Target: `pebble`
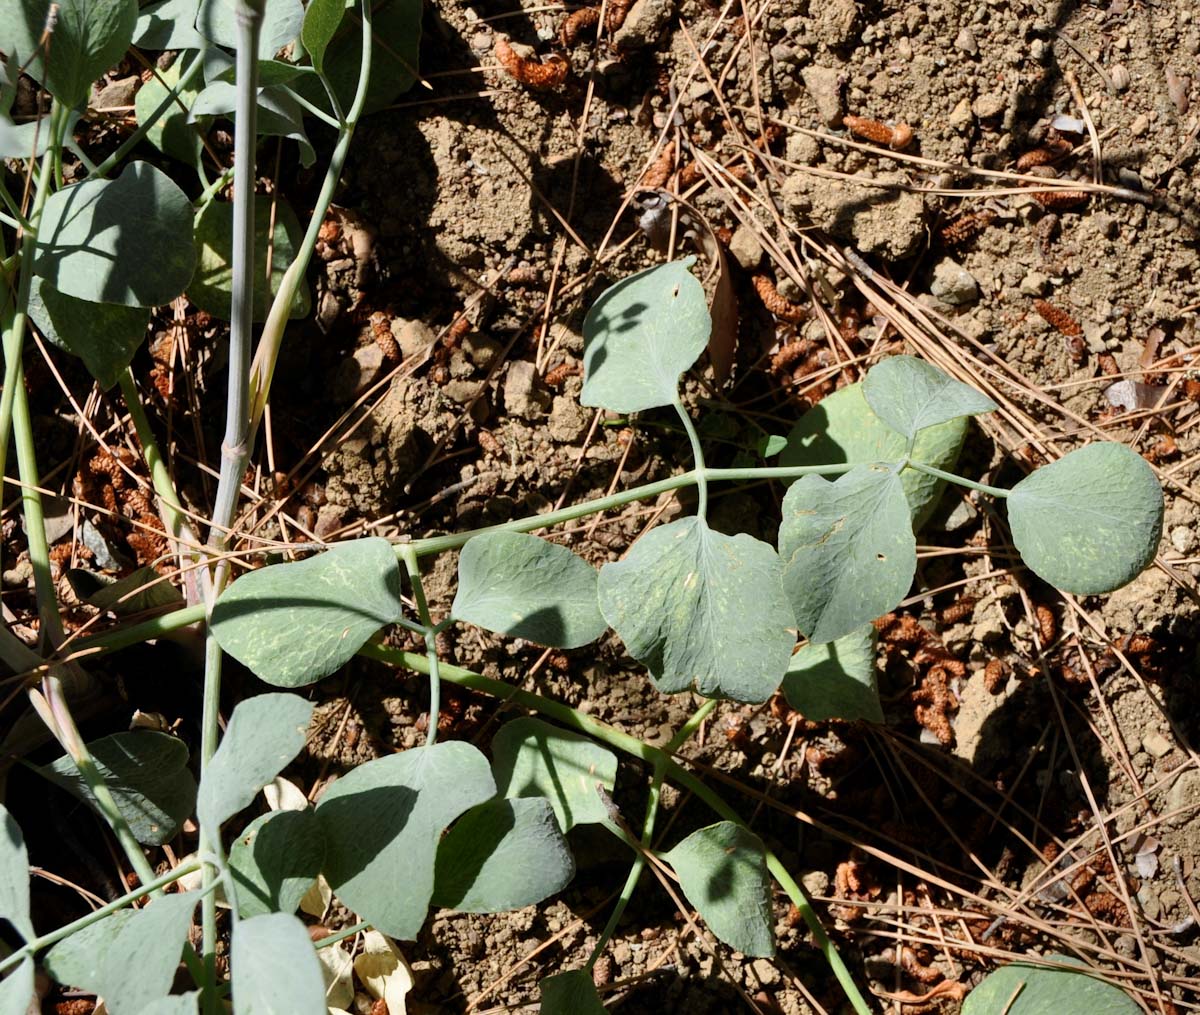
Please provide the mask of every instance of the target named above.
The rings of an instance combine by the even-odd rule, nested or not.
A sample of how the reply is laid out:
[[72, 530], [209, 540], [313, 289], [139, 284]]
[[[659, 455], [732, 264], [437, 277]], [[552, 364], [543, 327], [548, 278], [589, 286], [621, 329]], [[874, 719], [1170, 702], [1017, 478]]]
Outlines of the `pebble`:
[[752, 969], [760, 984], [765, 987], [770, 986], [780, 981], [780, 975], [773, 963], [768, 960], [759, 958], [753, 961], [752, 965]]
[[1173, 747], [1170, 741], [1156, 730], [1142, 736], [1142, 746], [1149, 754], [1156, 758], [1161, 758], [1171, 752]]
[[509, 365], [504, 387], [503, 399], [505, 408], [508, 413], [527, 419], [535, 419], [543, 416], [551, 401], [549, 393], [539, 388], [535, 365], [528, 360], [516, 360]]
[[999, 93], [984, 93], [976, 98], [971, 105], [971, 109], [975, 116], [981, 119], [985, 119], [1001, 115], [1005, 110], [1007, 103], [1006, 97]]
[[335, 401], [343, 404], [351, 401], [379, 378], [385, 366], [385, 358], [382, 349], [373, 342], [356, 349], [352, 356], [341, 361], [335, 373], [332, 394]]
[[1042, 297], [1049, 291], [1050, 281], [1047, 275], [1037, 270], [1030, 270], [1022, 279], [1019, 286], [1020, 292], [1024, 295], [1032, 297]]
[[966, 269], [951, 258], [944, 258], [935, 266], [930, 288], [931, 293], [942, 302], [955, 306], [966, 304], [979, 298], [979, 287], [977, 281]]
[[979, 47], [975, 36], [972, 30], [965, 25], [958, 33], [954, 42], [954, 47], [959, 50], [973, 56], [978, 53]]
[[953, 109], [948, 118], [949, 126], [958, 131], [966, 130], [972, 125], [974, 117], [970, 100], [963, 98]]
[[630, 9], [623, 24], [613, 36], [614, 45], [619, 49], [624, 50], [644, 48], [656, 42], [673, 13], [675, 0], [637, 0]]
[[403, 360], [422, 357], [435, 339], [435, 335], [432, 329], [422, 321], [416, 320], [408, 320], [397, 317], [392, 320], [390, 327], [393, 335], [401, 349]]
[[842, 90], [843, 84], [840, 72], [836, 69], [814, 65], [803, 69], [802, 76], [805, 87], [816, 105], [819, 116], [825, 125], [831, 127], [839, 127], [842, 123]]
[[763, 254], [763, 250], [754, 230], [742, 223], [734, 232], [729, 245], [729, 251], [741, 267], [749, 272], [759, 265]]
[[1192, 527], [1184, 525], [1179, 525], [1172, 528], [1170, 535], [1171, 542], [1176, 551], [1185, 555], [1192, 551], [1196, 544], [1196, 534]]

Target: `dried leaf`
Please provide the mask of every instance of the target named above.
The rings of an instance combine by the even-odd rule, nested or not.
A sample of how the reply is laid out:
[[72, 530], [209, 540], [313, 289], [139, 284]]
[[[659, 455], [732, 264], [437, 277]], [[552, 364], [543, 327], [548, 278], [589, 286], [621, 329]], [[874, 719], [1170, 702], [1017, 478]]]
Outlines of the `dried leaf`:
[[376, 999], [384, 999], [390, 1015], [407, 1015], [406, 998], [414, 983], [412, 971], [403, 956], [390, 939], [377, 931], [366, 931], [363, 937], [363, 950], [354, 961], [354, 971], [369, 994]]

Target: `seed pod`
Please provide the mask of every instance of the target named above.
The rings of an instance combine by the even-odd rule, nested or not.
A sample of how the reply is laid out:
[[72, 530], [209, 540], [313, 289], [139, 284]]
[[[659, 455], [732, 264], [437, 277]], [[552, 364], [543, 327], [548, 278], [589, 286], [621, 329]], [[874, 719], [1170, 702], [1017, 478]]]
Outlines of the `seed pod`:
[[898, 151], [907, 147], [913, 140], [913, 132], [910, 126], [904, 123], [891, 127], [880, 121], [852, 115], [845, 115], [842, 122], [852, 134], [878, 144], [884, 145]]
[[772, 279], [764, 274], [755, 274], [752, 279], [752, 283], [762, 302], [771, 313], [783, 320], [796, 323], [805, 317], [805, 310], [803, 306], [792, 302], [780, 295]]
[[1036, 604], [1035, 613], [1039, 628], [1039, 633], [1043, 647], [1054, 641], [1057, 635], [1057, 621], [1053, 611], [1050, 607], [1044, 604]]
[[1076, 207], [1087, 202], [1090, 196], [1087, 191], [1081, 190], [1056, 189], [1036, 191], [1033, 194], [1034, 199], [1045, 208], [1056, 211]]
[[1007, 675], [1004, 662], [998, 658], [992, 658], [987, 664], [984, 671], [984, 684], [987, 691], [994, 695], [1003, 690]]
[[962, 215], [940, 229], [940, 235], [944, 243], [948, 246], [956, 246], [964, 243], [983, 232], [996, 219], [996, 212], [986, 209], [981, 211]]
[[1036, 312], [1048, 323], [1069, 339], [1082, 336], [1082, 327], [1067, 312], [1042, 299], [1035, 299], [1032, 304]]
[[646, 171], [641, 180], [641, 186], [653, 189], [662, 188], [668, 181], [673, 171], [675, 150], [675, 142], [671, 141], [666, 144], [658, 157]]
[[1062, 159], [1071, 149], [1071, 144], [1061, 139], [1056, 139], [1041, 146], [1026, 152], [1017, 159], [1015, 167], [1018, 172], [1025, 173], [1034, 167], [1049, 165]]
[[560, 364], [547, 372], [544, 378], [544, 382], [547, 387], [556, 388], [560, 387], [568, 377], [576, 375], [580, 372], [577, 364], [568, 361]]
[[605, 29], [611, 33], [615, 32], [622, 26], [633, 4], [633, 0], [608, 0], [605, 17]]
[[1122, 64], [1115, 64], [1110, 73], [1110, 78], [1114, 87], [1118, 92], [1122, 92], [1128, 89], [1131, 83], [1131, 78], [1128, 69]]
[[560, 30], [560, 39], [565, 48], [570, 48], [577, 44], [584, 32], [594, 27], [599, 23], [600, 13], [599, 8], [593, 7], [578, 9], [567, 16], [562, 23]]
[[518, 82], [534, 90], [550, 90], [558, 87], [565, 81], [569, 68], [568, 62], [559, 55], [552, 55], [544, 62], [519, 56], [512, 47], [508, 40], [498, 36], [495, 46], [495, 55], [500, 64]]

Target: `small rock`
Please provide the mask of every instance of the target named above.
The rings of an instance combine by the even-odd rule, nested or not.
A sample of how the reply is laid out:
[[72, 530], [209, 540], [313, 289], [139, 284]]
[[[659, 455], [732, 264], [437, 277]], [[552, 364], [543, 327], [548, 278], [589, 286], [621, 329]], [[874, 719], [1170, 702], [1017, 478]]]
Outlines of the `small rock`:
[[859, 20], [859, 4], [852, 0], [822, 0], [815, 16], [815, 34], [820, 41], [832, 48], [839, 48], [847, 45], [856, 38]]
[[1100, 323], [1090, 320], [1084, 320], [1081, 325], [1086, 343], [1090, 352], [1097, 354], [1104, 352], [1107, 347], [1107, 339], [1112, 327], [1107, 323]]
[[960, 132], [970, 127], [974, 122], [971, 101], [963, 97], [951, 112], [948, 118], [948, 123], [951, 128]]
[[977, 281], [966, 269], [951, 258], [944, 258], [935, 266], [930, 288], [931, 293], [942, 302], [954, 306], [964, 305], [978, 299], [980, 294]]
[[352, 401], [379, 378], [385, 368], [385, 358], [382, 349], [373, 342], [356, 349], [352, 356], [342, 361], [337, 368], [334, 379], [332, 395], [335, 402], [342, 404]]
[[801, 877], [801, 884], [805, 891], [810, 897], [817, 896], [825, 896], [828, 892], [830, 881], [828, 876], [824, 871], [813, 870]]
[[825, 125], [836, 128], [842, 125], [842, 101], [843, 81], [840, 72], [836, 69], [814, 65], [802, 69], [802, 76], [805, 87], [817, 108], [818, 114]]
[[1194, 811], [1200, 804], [1200, 771], [1193, 770], [1184, 771], [1175, 781], [1168, 792], [1164, 811], [1173, 816], [1166, 819], [1168, 823], [1176, 827], [1185, 826], [1194, 819]]
[[551, 439], [560, 443], [572, 443], [581, 438], [590, 425], [590, 414], [573, 398], [560, 395], [554, 397], [547, 426], [547, 432]]
[[416, 320], [408, 320], [397, 317], [392, 320], [391, 329], [393, 336], [399, 345], [404, 362], [413, 358], [422, 359], [435, 340], [435, 334], [431, 328], [423, 322]]
[[1036, 270], [1031, 270], [1022, 279], [1019, 286], [1020, 292], [1024, 295], [1032, 297], [1042, 297], [1049, 291], [1050, 279], [1043, 273]]
[[4, 570], [0, 578], [0, 582], [7, 588], [25, 588], [33, 577], [34, 571], [31, 561], [27, 558], [17, 559], [16, 564], [10, 569]]
[[549, 393], [539, 388], [535, 366], [531, 361], [520, 360], [510, 363], [505, 381], [503, 397], [506, 412], [527, 419], [536, 419], [541, 417], [549, 406], [551, 401]]
[[800, 165], [814, 165], [818, 160], [821, 153], [820, 145], [816, 138], [809, 135], [796, 132], [788, 135], [786, 144], [785, 155], [788, 161]]
[[139, 80], [138, 76], [133, 75], [128, 77], [110, 82], [93, 94], [92, 107], [97, 110], [114, 111], [129, 107], [134, 104], [136, 90]]
[[1196, 533], [1192, 527], [1184, 525], [1177, 525], [1172, 528], [1170, 534], [1170, 540], [1176, 551], [1182, 555], [1188, 555], [1196, 545]]
[[1173, 746], [1168, 739], [1156, 731], [1152, 731], [1142, 736], [1142, 747], [1155, 758], [1163, 757], [1172, 751]]
[[636, 0], [622, 25], [613, 36], [614, 45], [619, 49], [626, 50], [644, 48], [656, 42], [673, 13], [674, 0]]
[[1003, 113], [1007, 105], [1007, 100], [1004, 95], [997, 93], [985, 93], [976, 98], [971, 105], [971, 112], [980, 119], [986, 119], [999, 116]]
[[343, 526], [344, 522], [349, 510], [345, 505], [327, 503], [319, 507], [313, 533], [321, 540]]
[[835, 180], [822, 179], [805, 173], [795, 173], [785, 181], [780, 194], [799, 224], [814, 224], [842, 239], [849, 239], [862, 254], [879, 256], [892, 261], [914, 254], [925, 238], [924, 205], [922, 196], [887, 184], [907, 185], [908, 180], [900, 174], [881, 174], [874, 178]]
[[468, 358], [478, 369], [486, 371], [490, 369], [503, 347], [501, 343], [487, 336], [472, 331], [463, 340], [462, 348]]
[[773, 963], [768, 960], [759, 958], [753, 961], [752, 968], [754, 974], [762, 986], [767, 987], [779, 982], [780, 978], [779, 973]]
[[975, 36], [970, 27], [965, 26], [960, 29], [954, 41], [954, 47], [959, 50], [973, 56], [978, 53], [979, 47]]
[[741, 267], [748, 271], [755, 269], [760, 263], [763, 253], [762, 247], [754, 231], [745, 224], [741, 224], [734, 232], [729, 245], [729, 251]]
[[484, 386], [483, 382], [477, 381], [469, 381], [461, 379], [452, 379], [444, 385], [442, 389], [446, 396], [457, 404], [464, 405], [472, 401], [480, 394]]

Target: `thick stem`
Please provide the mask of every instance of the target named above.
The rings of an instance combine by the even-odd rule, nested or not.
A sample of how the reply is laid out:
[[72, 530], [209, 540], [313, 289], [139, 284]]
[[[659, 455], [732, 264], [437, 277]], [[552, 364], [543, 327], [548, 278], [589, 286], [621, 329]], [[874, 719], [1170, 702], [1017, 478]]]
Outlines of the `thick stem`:
[[[723, 818], [746, 828], [745, 822], [706, 784], [663, 751], [569, 706], [459, 667], [443, 664], [441, 675], [443, 680], [517, 704], [551, 718], [654, 766], [662, 765], [664, 776], [690, 791]], [[773, 852], [767, 849], [765, 855], [768, 868], [802, 916], [815, 942], [858, 1015], [871, 1015], [871, 1010], [863, 998], [836, 948], [826, 933], [817, 914], [799, 886]], [[425, 656], [368, 644], [360, 652], [364, 657], [425, 673], [428, 665]]]

